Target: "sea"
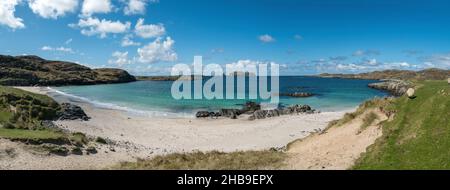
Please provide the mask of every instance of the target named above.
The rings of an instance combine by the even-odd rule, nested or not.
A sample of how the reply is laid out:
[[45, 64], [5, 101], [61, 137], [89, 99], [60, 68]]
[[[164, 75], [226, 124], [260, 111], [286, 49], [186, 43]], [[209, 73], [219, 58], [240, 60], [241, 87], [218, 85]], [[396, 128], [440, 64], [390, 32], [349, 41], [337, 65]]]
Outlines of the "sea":
[[[88, 102], [97, 107], [108, 109], [116, 109], [126, 111], [130, 113], [150, 117], [168, 117], [172, 118], [183, 117], [194, 117], [196, 112], [201, 110], [208, 111], [217, 111], [223, 108], [239, 108], [248, 101], [252, 101], [261, 103], [269, 108], [286, 106], [298, 104], [302, 105], [306, 104], [319, 111], [341, 111], [355, 108], [364, 101], [376, 97], [383, 97], [388, 95], [388, 93], [370, 88], [366, 85], [377, 81], [375, 80], [343, 79], [337, 78], [327, 78], [307, 76], [281, 76], [279, 79], [279, 93], [285, 93], [306, 92], [314, 94], [314, 96], [303, 98], [284, 96], [279, 96], [279, 102], [275, 105], [267, 100], [259, 98], [253, 99], [248, 96], [248, 78], [246, 78], [246, 89], [247, 96], [243, 99], [208, 99], [204, 98], [198, 99], [176, 99], [172, 96], [171, 91], [174, 81], [139, 81], [131, 83], [79, 86], [49, 87], [54, 93], [67, 96], [74, 100]], [[270, 92], [271, 86], [270, 79], [267, 83]], [[204, 83], [211, 78], [205, 77], [202, 82]], [[223, 84], [226, 85], [225, 79]]]

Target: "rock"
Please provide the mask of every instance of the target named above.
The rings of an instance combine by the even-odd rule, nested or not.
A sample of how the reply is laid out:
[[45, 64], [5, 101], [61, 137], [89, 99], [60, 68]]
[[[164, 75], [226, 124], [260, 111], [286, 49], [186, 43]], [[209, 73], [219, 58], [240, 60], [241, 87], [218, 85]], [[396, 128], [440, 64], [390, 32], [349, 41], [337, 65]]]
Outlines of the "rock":
[[390, 79], [388, 80], [384, 80], [381, 82], [374, 83], [368, 84], [368, 87], [376, 89], [383, 90], [390, 92], [392, 95], [397, 96], [401, 96], [405, 94], [407, 90], [411, 87], [411, 84], [402, 80]]
[[76, 120], [80, 119], [86, 121], [87, 121], [91, 118], [89, 117], [88, 117], [82, 108], [76, 105], [68, 103], [62, 103], [61, 106], [61, 112], [57, 113], [59, 114], [59, 120]]
[[408, 98], [413, 99], [411, 98], [415, 98], [415, 90], [413, 88], [409, 88], [406, 92], [406, 93], [408, 97]]
[[92, 154], [96, 154], [97, 152], [96, 148], [92, 146], [89, 146], [86, 150], [87, 153]]
[[82, 155], [83, 153], [81, 148], [79, 147], [73, 147], [70, 152], [72, 154], [78, 155]]
[[259, 110], [261, 110], [261, 105], [255, 102], [253, 102], [249, 101], [245, 103], [241, 111], [243, 113], [249, 112], [253, 112]]
[[314, 94], [306, 92], [295, 92], [293, 93], [282, 93], [279, 95], [283, 96], [298, 97], [309, 97], [314, 96]]
[[450, 78], [447, 79], [448, 84], [450, 84]]
[[273, 117], [277, 117], [283, 115], [288, 115], [296, 113], [302, 113], [311, 114], [315, 112], [310, 106], [306, 105], [294, 105], [288, 107], [270, 110], [258, 110], [254, 112], [252, 116], [249, 117], [249, 120], [259, 119], [263, 119]]
[[206, 111], [199, 111], [196, 113], [196, 117], [199, 118], [203, 118], [210, 117], [210, 112]]
[[221, 109], [219, 113], [220, 113], [220, 115], [224, 117], [228, 117], [230, 118], [239, 116], [242, 113], [241, 110], [237, 109]]

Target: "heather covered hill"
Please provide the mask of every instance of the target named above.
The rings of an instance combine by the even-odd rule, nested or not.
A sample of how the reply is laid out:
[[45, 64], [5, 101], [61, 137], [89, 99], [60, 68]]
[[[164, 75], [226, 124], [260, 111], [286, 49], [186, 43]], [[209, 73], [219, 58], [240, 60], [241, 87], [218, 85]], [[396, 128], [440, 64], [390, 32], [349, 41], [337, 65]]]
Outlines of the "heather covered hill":
[[49, 86], [72, 85], [84, 85], [97, 84], [118, 83], [131, 82], [136, 80], [134, 76], [131, 75], [126, 71], [119, 69], [101, 68], [103, 69], [92, 69], [75, 63], [60, 61], [52, 61], [43, 59], [37, 56], [8, 56], [0, 55], [0, 85], [21, 86], [30, 86], [34, 85]]
[[401, 70], [392, 70], [376, 71], [367, 73], [351, 74], [335, 74], [325, 73], [319, 75], [322, 77], [347, 78], [358, 79], [390, 79], [413, 80], [444, 80], [450, 77], [450, 70], [434, 69], [426, 69], [421, 71]]

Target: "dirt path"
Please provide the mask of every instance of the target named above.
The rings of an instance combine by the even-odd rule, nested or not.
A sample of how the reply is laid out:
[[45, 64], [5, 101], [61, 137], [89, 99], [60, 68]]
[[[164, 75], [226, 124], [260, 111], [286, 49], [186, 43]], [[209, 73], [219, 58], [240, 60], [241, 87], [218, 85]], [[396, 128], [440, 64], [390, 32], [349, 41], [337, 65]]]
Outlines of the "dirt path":
[[[286, 169], [315, 169], [338, 170], [350, 168], [359, 157], [361, 153], [365, 152], [367, 147], [374, 143], [376, 139], [382, 135], [382, 130], [379, 126], [380, 122], [389, 119], [382, 112], [377, 109], [371, 109], [360, 115], [351, 121], [341, 126], [336, 126], [329, 129], [323, 133], [313, 135], [305, 139], [294, 142], [289, 145], [287, 153], [288, 153], [289, 157], [286, 163]], [[379, 117], [371, 125], [363, 130], [360, 129], [363, 122], [363, 118], [371, 112], [373, 112]]]

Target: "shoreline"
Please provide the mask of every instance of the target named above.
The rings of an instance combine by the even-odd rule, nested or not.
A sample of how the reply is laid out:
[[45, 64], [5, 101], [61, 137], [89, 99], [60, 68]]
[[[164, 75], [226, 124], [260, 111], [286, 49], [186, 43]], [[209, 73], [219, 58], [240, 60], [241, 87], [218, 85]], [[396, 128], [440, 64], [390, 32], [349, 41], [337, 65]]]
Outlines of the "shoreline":
[[[71, 132], [81, 132], [91, 136], [105, 138], [117, 143], [111, 147], [104, 147], [97, 155], [79, 156], [69, 156], [62, 158], [53, 158], [54, 162], [48, 169], [97, 169], [106, 168], [122, 161], [135, 161], [139, 158], [150, 158], [157, 155], [163, 155], [171, 153], [183, 153], [195, 151], [220, 151], [227, 152], [253, 150], [266, 150], [272, 148], [281, 149], [294, 140], [302, 139], [314, 133], [324, 130], [330, 121], [341, 118], [345, 113], [354, 111], [355, 109], [345, 110], [334, 112], [324, 112], [312, 114], [289, 115], [266, 119], [250, 121], [241, 117], [235, 120], [225, 118], [217, 119], [173, 118], [153, 118], [133, 115], [121, 110], [99, 108], [89, 103], [77, 101], [72, 101], [69, 97], [61, 96], [54, 97], [49, 94], [45, 87], [16, 87], [30, 92], [48, 95], [57, 101], [73, 103], [83, 108], [91, 120], [87, 121], [58, 121], [54, 122], [61, 128]], [[57, 160], [71, 160], [75, 163], [68, 164]], [[32, 162], [43, 162], [35, 158]], [[28, 163], [29, 168], [34, 164]]]

